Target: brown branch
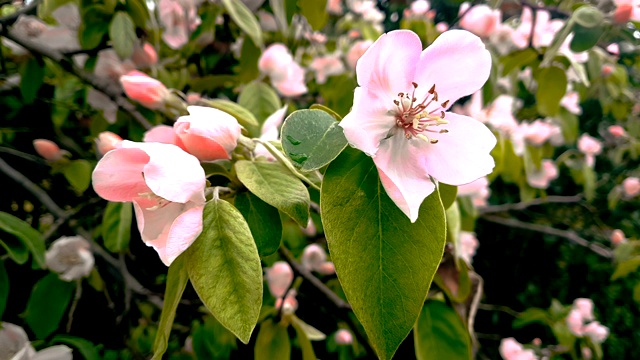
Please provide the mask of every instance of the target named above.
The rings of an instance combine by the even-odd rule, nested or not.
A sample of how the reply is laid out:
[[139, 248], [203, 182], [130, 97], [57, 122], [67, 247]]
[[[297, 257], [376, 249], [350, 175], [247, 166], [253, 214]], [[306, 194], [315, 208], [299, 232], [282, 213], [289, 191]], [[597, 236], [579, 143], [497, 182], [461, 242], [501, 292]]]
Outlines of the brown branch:
[[361, 328], [355, 323], [351, 317], [352, 308], [350, 304], [340, 298], [308, 270], [298, 263], [290, 251], [283, 246], [280, 246], [279, 252], [286, 262], [290, 264], [295, 274], [312, 284], [319, 292], [325, 296], [336, 312], [337, 316], [348, 324], [353, 331], [359, 343], [363, 345], [369, 354], [375, 354], [368, 341], [366, 335], [362, 333]]
[[74, 64], [73, 61], [66, 57], [61, 53], [43, 46], [35, 42], [11, 29], [4, 29], [1, 35], [23, 47], [33, 54], [40, 55], [52, 60], [69, 73], [74, 75], [84, 82], [107, 96], [118, 105], [119, 108], [128, 113], [141, 125], [147, 130], [154, 126], [140, 113], [136, 110], [135, 106], [126, 99], [121, 91], [112, 88], [107, 81], [85, 71]]
[[542, 233], [553, 236], [565, 238], [578, 245], [588, 248], [599, 255], [608, 258], [612, 258], [613, 254], [611, 250], [597, 243], [592, 243], [581, 237], [575, 232], [572, 230], [561, 230], [548, 226], [523, 222], [519, 220], [511, 218], [506, 218], [493, 215], [483, 215], [482, 219], [510, 227], [523, 229]]
[[477, 209], [479, 215], [483, 215], [510, 211], [515, 210], [523, 210], [529, 207], [539, 205], [554, 203], [576, 203], [582, 200], [582, 195], [575, 195], [573, 196], [548, 196], [545, 198], [540, 198], [525, 202], [504, 204], [500, 205], [496, 205], [483, 207]]

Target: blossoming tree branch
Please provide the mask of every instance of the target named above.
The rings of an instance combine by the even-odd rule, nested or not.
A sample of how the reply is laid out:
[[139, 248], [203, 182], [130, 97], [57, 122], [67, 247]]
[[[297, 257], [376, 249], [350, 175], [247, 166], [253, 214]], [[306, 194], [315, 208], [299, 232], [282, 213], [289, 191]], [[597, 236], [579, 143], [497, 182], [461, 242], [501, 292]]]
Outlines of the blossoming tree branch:
[[0, 106], [3, 116], [0, 138], [0, 171], [8, 179], [0, 219], [0, 359], [125, 359], [288, 358], [547, 359], [637, 358], [640, 354], [625, 329], [640, 325], [629, 307], [639, 305], [640, 229], [640, 120], [638, 4], [632, 1], [456, 2], [345, 0], [174, 0], [142, 1], [32, 0], [0, 3]]

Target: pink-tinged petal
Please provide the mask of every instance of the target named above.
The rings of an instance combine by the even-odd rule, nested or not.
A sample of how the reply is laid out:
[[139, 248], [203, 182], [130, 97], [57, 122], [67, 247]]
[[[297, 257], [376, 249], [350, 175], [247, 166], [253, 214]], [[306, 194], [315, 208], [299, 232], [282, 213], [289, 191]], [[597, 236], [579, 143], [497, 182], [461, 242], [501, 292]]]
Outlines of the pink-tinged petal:
[[451, 185], [461, 185], [469, 183], [492, 172], [495, 164], [490, 152], [496, 144], [496, 139], [492, 132], [483, 124], [476, 120], [469, 117], [452, 113], [446, 113], [445, 118], [450, 123], [442, 126], [449, 133], [429, 133], [430, 138], [438, 140], [438, 144], [429, 144], [422, 155], [425, 162], [425, 166], [429, 174], [439, 181]]
[[[189, 201], [204, 202], [204, 189], [206, 180], [204, 172], [197, 158], [185, 152], [175, 145], [156, 143], [136, 143], [128, 141], [123, 141], [122, 146], [125, 148], [137, 148], [142, 150], [149, 156], [149, 160], [142, 170], [144, 174], [144, 179], [149, 189], [155, 194], [167, 200], [175, 202], [184, 203]], [[116, 151], [112, 151], [108, 155]]]
[[[345, 136], [351, 146], [360, 150], [371, 156], [375, 155], [382, 140], [388, 136], [389, 131], [395, 127], [395, 120], [394, 116], [388, 113], [386, 100], [379, 97], [380, 93], [361, 87], [357, 87], [354, 92], [354, 102], [350, 114], [349, 112], [339, 124], [344, 130]], [[394, 106], [392, 102], [389, 105]]]
[[382, 142], [376, 155], [373, 159], [378, 169], [381, 181], [387, 193], [404, 214], [413, 222], [417, 220], [420, 206], [425, 198], [435, 190], [435, 186], [431, 180], [426, 168], [425, 159], [423, 155], [428, 147], [432, 145], [422, 140], [415, 139], [407, 140], [399, 130], [394, 136]]
[[460, 98], [471, 94], [481, 88], [489, 77], [492, 62], [490, 54], [479, 37], [467, 31], [461, 30], [450, 30], [442, 34], [426, 49], [422, 53], [416, 69], [414, 81], [419, 84], [418, 91], [422, 94], [417, 98], [423, 98], [427, 91], [435, 84], [440, 103], [449, 100], [451, 104]]
[[173, 128], [173, 127], [166, 125], [158, 125], [145, 132], [143, 139], [143, 142], [155, 142], [167, 144], [177, 145], [177, 137]]
[[165, 253], [165, 258], [161, 260], [168, 266], [195, 241], [202, 231], [203, 227], [203, 215], [204, 205], [198, 205], [183, 212], [176, 218], [172, 225], [166, 242]]
[[[183, 149], [203, 162], [224, 159], [230, 159], [230, 156], [225, 148], [215, 140], [202, 136], [187, 134], [179, 135]], [[176, 130], [184, 129], [184, 125], [189, 125], [185, 123], [179, 124], [176, 123]]]
[[234, 150], [237, 145], [237, 140], [241, 133], [241, 127], [235, 118], [229, 114], [213, 108], [194, 106], [188, 106], [189, 115], [180, 117], [174, 125], [175, 132], [180, 140], [180, 147], [189, 153], [195, 156], [201, 161], [211, 161], [230, 158], [230, 153]]
[[422, 47], [420, 39], [414, 32], [407, 30], [397, 30], [381, 35], [367, 50], [358, 61], [356, 68], [358, 85], [389, 95], [389, 102], [394, 99], [399, 92], [406, 92], [412, 90], [411, 86]]
[[99, 196], [109, 201], [124, 202], [130, 201], [139, 194], [150, 191], [144, 180], [143, 173], [144, 169], [151, 158], [142, 150], [134, 148], [119, 148], [106, 153], [98, 163], [92, 174], [92, 181], [94, 189]]
[[277, 110], [266, 119], [262, 126], [260, 139], [264, 141], [273, 141], [278, 140], [279, 136], [279, 128], [283, 121], [285, 117], [288, 107], [287, 103], [283, 107]]

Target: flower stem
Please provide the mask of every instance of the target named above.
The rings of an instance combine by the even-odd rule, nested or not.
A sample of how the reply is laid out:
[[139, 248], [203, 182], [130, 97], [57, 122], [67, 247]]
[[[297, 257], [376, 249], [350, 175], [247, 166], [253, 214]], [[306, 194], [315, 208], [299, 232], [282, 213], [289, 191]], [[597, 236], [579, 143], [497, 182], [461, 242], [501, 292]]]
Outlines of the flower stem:
[[301, 173], [293, 167], [293, 165], [285, 158], [281, 152], [276, 149], [273, 145], [268, 142], [255, 138], [252, 140], [257, 143], [262, 144], [275, 158], [289, 169], [293, 174], [304, 182], [305, 182], [311, 187], [319, 191], [320, 191], [320, 187], [312, 182]]

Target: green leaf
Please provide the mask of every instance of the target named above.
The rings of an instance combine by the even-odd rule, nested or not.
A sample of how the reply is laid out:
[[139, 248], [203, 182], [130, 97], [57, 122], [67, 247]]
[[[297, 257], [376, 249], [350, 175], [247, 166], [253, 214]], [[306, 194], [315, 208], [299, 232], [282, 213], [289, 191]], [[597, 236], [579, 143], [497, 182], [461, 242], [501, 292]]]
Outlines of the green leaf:
[[314, 104], [309, 107], [309, 109], [314, 109], [321, 110], [327, 113], [333, 117], [336, 121], [341, 121], [342, 117], [337, 113], [333, 110], [324, 105], [320, 104]]
[[227, 113], [235, 117], [239, 123], [239, 124], [248, 129], [255, 127], [259, 127], [260, 125], [254, 115], [250, 111], [243, 107], [231, 101], [222, 99], [214, 99], [210, 100], [200, 100], [200, 102], [207, 106], [218, 109]]
[[25, 320], [26, 322], [36, 335], [36, 339], [44, 339], [57, 329], [73, 295], [76, 283], [61, 281], [56, 273], [50, 273], [37, 282], [33, 289], [27, 304]]
[[274, 207], [266, 203], [250, 192], [242, 192], [237, 194], [235, 201], [235, 205], [247, 221], [260, 256], [262, 257], [270, 255], [276, 252], [280, 246], [282, 235], [282, 223], [281, 223], [278, 210]]
[[579, 120], [577, 116], [562, 108], [556, 117], [557, 121], [561, 128], [563, 138], [566, 144], [574, 144], [579, 134]]
[[300, 9], [300, 13], [305, 17], [311, 26], [314, 31], [319, 31], [323, 28], [326, 23], [328, 19], [328, 14], [326, 10], [327, 4], [327, 0], [299, 0], [298, 5]]
[[284, 0], [269, 0], [269, 3], [274, 15], [278, 27], [282, 33], [286, 33], [288, 28], [287, 16], [285, 6]]
[[147, 6], [144, 0], [128, 0], [124, 3], [130, 16], [138, 27], [142, 28], [146, 28], [146, 23], [149, 18], [149, 11]]
[[257, 337], [254, 354], [255, 354], [254, 360], [274, 360], [272, 359], [285, 360], [290, 359], [291, 355], [291, 346], [286, 326], [274, 323], [270, 318], [262, 323]]
[[448, 209], [456, 200], [457, 196], [457, 190], [458, 190], [457, 186], [450, 185], [442, 183], [439, 183], [438, 187], [440, 196], [444, 209]]
[[44, 255], [46, 251], [44, 241], [41, 234], [22, 220], [14, 216], [4, 212], [0, 212], [0, 230], [18, 238], [29, 250], [32, 253], [34, 260], [40, 268], [46, 267]]
[[553, 116], [557, 114], [560, 108], [560, 102], [566, 91], [567, 85], [567, 78], [564, 70], [554, 66], [540, 69], [537, 77], [538, 87], [535, 94], [538, 110], [542, 116]]
[[545, 51], [542, 61], [540, 64], [541, 68], [547, 67], [551, 64], [558, 52], [560, 48], [572, 31], [575, 23], [575, 18], [572, 16], [556, 34], [552, 42]]
[[604, 14], [599, 10], [595, 7], [590, 5], [585, 5], [580, 7], [574, 12], [572, 16], [575, 20], [576, 24], [587, 28], [591, 28], [599, 26], [603, 22], [604, 18]]
[[132, 219], [132, 203], [123, 203], [109, 202], [106, 207], [103, 217], [102, 226], [102, 237], [106, 248], [110, 251], [116, 253], [128, 251], [130, 238]]
[[264, 46], [262, 36], [262, 31], [256, 18], [248, 8], [241, 1], [235, 0], [222, 0], [223, 5], [229, 14], [231, 18], [253, 41], [257, 46], [261, 48]]
[[502, 69], [502, 73], [504, 76], [508, 75], [512, 71], [516, 69], [520, 69], [525, 66], [529, 64], [538, 58], [538, 54], [536, 50], [531, 48], [526, 48], [526, 49], [515, 51], [506, 56], [501, 59]]
[[262, 302], [262, 270], [259, 255], [248, 225], [238, 210], [224, 200], [214, 199], [205, 206], [203, 218], [204, 230], [187, 251], [186, 265], [192, 285], [207, 308], [218, 321], [238, 337], [243, 343], [247, 344], [258, 319]]
[[293, 314], [292, 321], [292, 325], [298, 330], [304, 332], [307, 338], [311, 340], [317, 341], [326, 340], [326, 335], [317, 329], [309, 325], [299, 318]]
[[458, 316], [456, 311], [442, 301], [434, 300], [427, 300], [425, 303], [414, 330], [414, 341], [417, 360], [423, 360], [442, 359], [453, 360], [472, 359], [472, 355], [471, 338], [462, 321]]
[[20, 90], [22, 98], [25, 104], [31, 104], [36, 99], [38, 91], [44, 82], [45, 68], [42, 60], [34, 57], [31, 57], [22, 68], [20, 86]]
[[22, 265], [22, 264], [26, 263], [29, 257], [29, 251], [24, 243], [20, 239], [13, 236], [12, 235], [2, 234], [2, 239], [0, 239], [0, 245], [4, 248], [11, 259], [18, 264]]
[[167, 348], [172, 326], [175, 318], [177, 308], [181, 299], [189, 279], [189, 275], [185, 266], [186, 256], [182, 254], [173, 262], [169, 268], [167, 277], [163, 307], [153, 347], [153, 355], [152, 360], [161, 359]]
[[[260, 124], [263, 124], [266, 119], [276, 111], [282, 107], [280, 99], [275, 91], [272, 87], [262, 82], [254, 81], [245, 86], [238, 98], [238, 104], [249, 110], [255, 117]], [[251, 134], [255, 136], [260, 136], [260, 126], [256, 126], [256, 127], [248, 129]]]
[[95, 344], [85, 339], [77, 337], [65, 335], [56, 335], [51, 341], [51, 343], [60, 343], [69, 345], [78, 350], [84, 360], [101, 360], [98, 349]]
[[80, 159], [71, 161], [65, 165], [62, 169], [62, 173], [72, 186], [77, 192], [82, 193], [89, 187], [91, 179], [92, 167], [88, 160]]
[[310, 326], [300, 319], [297, 316], [293, 315], [291, 324], [296, 331], [297, 335], [298, 343], [302, 351], [302, 360], [316, 360], [317, 358], [315, 355], [308, 330], [309, 328], [322, 335], [322, 339], [319, 340], [325, 339], [325, 335], [320, 332], [316, 329]]
[[617, 265], [616, 269], [611, 278], [613, 280], [615, 280], [628, 275], [631, 273], [636, 272], [640, 266], [640, 256], [638, 256], [622, 262]]
[[551, 321], [548, 312], [542, 309], [538, 308], [530, 308], [522, 312], [518, 316], [513, 322], [512, 326], [515, 328], [520, 328], [532, 323], [536, 323], [549, 324]]
[[240, 160], [235, 165], [238, 178], [250, 191], [263, 201], [288, 215], [302, 227], [306, 227], [308, 223], [310, 198], [307, 189], [303, 183], [286, 168], [278, 162], [255, 162], [244, 160]]
[[78, 31], [80, 45], [81, 45], [83, 49], [93, 49], [99, 46], [102, 42], [104, 35], [108, 33], [109, 28], [108, 26], [109, 16], [105, 14], [101, 6], [97, 5], [93, 5], [85, 9], [82, 9], [82, 22]]
[[604, 33], [604, 26], [587, 27], [576, 24], [574, 28], [574, 36], [570, 44], [570, 49], [575, 52], [580, 52], [585, 51], [590, 49], [597, 44], [599, 40]]
[[321, 194], [321, 204], [323, 223], [331, 255], [341, 284], [355, 314], [361, 322], [377, 355], [383, 359], [391, 358], [400, 344], [408, 334], [419, 315], [435, 272], [441, 260], [445, 243], [445, 215], [439, 195], [435, 192], [424, 200], [417, 222], [413, 223], [407, 217], [387, 195], [379, 179], [377, 169], [371, 158], [353, 148], [348, 148], [330, 164], [325, 174]]
[[318, 169], [326, 165], [336, 158], [348, 144], [343, 131], [339, 124], [331, 115], [324, 111], [320, 110], [297, 110], [291, 114], [286, 118], [282, 127], [281, 136], [281, 140], [284, 152], [292, 161], [292, 163], [304, 171], [309, 171]]
[[0, 317], [1, 319], [5, 310], [8, 299], [10, 287], [9, 278], [5, 268], [4, 261], [0, 260]]
[[121, 59], [128, 59], [133, 53], [135, 44], [138, 39], [136, 35], [134, 21], [128, 13], [119, 10], [113, 18], [109, 27], [109, 34], [113, 48]]

